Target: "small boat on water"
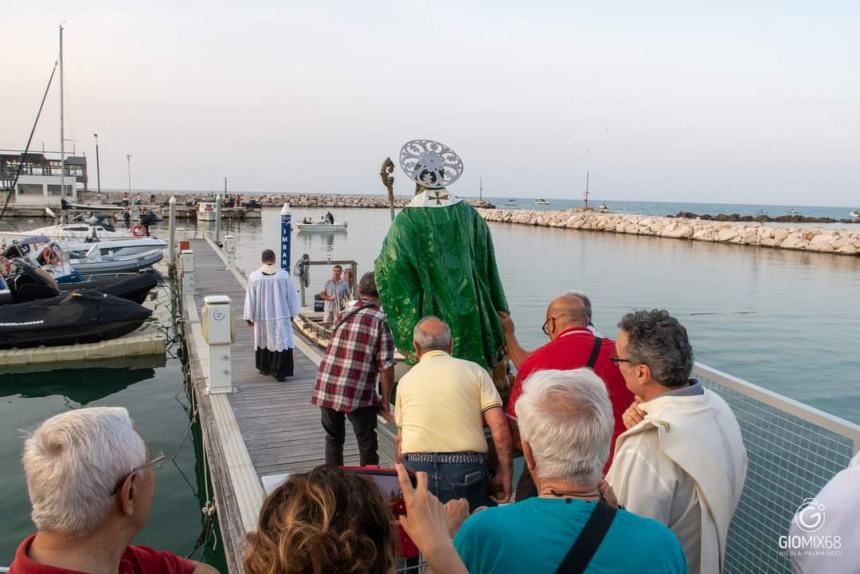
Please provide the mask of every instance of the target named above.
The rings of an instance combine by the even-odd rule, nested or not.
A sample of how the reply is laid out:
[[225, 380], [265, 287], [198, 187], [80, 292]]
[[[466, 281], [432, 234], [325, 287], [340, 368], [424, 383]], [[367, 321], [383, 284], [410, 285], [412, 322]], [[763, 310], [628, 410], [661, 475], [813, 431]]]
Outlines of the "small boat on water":
[[536, 206], [549, 206], [550, 202], [544, 199], [539, 199], [534, 202], [535, 207]]
[[296, 223], [297, 229], [301, 232], [348, 232], [348, 222], [343, 221], [341, 222], [335, 222], [331, 223], [327, 222], [304, 222]]
[[197, 220], [210, 222], [216, 220], [216, 202], [199, 202], [197, 208]]
[[517, 200], [512, 198], [505, 201], [504, 205], [509, 206], [517, 206], [518, 204]]
[[850, 214], [851, 216], [856, 219], [860, 219], [860, 209], [850, 212]]
[[36, 347], [41, 345], [53, 346], [95, 342], [116, 338], [136, 330], [152, 314], [151, 310], [134, 302], [94, 291], [74, 292], [51, 298], [0, 306], [0, 349]]

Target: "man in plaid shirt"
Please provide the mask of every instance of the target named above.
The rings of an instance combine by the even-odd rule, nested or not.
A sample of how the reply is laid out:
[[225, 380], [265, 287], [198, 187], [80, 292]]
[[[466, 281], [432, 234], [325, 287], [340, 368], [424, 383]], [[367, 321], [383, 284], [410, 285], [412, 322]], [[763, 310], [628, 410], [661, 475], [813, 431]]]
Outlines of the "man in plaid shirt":
[[[394, 357], [394, 343], [387, 320], [380, 307], [379, 296], [373, 271], [363, 275], [359, 283], [359, 299], [353, 307], [345, 312], [337, 325], [319, 367], [312, 403], [320, 407], [322, 425], [326, 432], [325, 456], [327, 465], [343, 465], [343, 447], [345, 439], [345, 418], [349, 418], [358, 441], [361, 465], [375, 465], [379, 462], [376, 430], [378, 413], [390, 419], [389, 401], [393, 385]], [[378, 376], [383, 390], [381, 399], [377, 397], [376, 386]]]

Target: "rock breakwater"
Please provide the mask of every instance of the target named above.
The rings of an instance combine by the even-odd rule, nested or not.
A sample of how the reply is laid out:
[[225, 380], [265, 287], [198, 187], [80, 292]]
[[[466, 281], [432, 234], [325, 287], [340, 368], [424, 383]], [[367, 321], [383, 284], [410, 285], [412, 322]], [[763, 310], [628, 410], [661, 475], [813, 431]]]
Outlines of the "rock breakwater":
[[854, 256], [860, 255], [860, 232], [841, 229], [777, 226], [770, 226], [757, 223], [722, 222], [693, 219], [610, 213], [579, 209], [560, 211], [542, 211], [478, 209], [485, 221], [581, 230], [599, 231], [681, 239], [757, 246]]
[[[253, 201], [264, 207], [273, 206], [281, 207], [286, 201], [291, 207], [302, 208], [389, 208], [387, 196], [380, 195], [301, 194], [272, 194], [232, 192], [228, 196], [240, 196], [240, 200], [243, 204]], [[192, 206], [201, 201], [215, 201], [215, 195], [211, 193], [175, 192], [155, 191], [151, 192], [132, 192], [131, 201], [138, 199], [145, 205], [166, 205], [171, 195], [175, 195], [180, 205]], [[121, 191], [114, 190], [102, 193], [107, 203], [118, 203], [128, 198], [128, 194]], [[492, 209], [494, 206], [490, 202], [471, 199], [464, 199], [475, 207]], [[404, 208], [413, 196], [395, 196], [395, 207]], [[95, 201], [95, 192], [89, 191], [85, 199], [91, 201]]]

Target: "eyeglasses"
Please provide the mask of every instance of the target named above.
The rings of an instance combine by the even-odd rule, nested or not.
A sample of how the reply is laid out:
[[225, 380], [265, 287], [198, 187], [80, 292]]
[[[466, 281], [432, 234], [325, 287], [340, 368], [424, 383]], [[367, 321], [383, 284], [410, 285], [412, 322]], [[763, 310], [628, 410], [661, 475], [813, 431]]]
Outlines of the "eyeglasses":
[[159, 453], [152, 459], [148, 462], [134, 469], [122, 477], [118, 482], [116, 486], [110, 494], [113, 496], [118, 492], [122, 485], [130, 476], [139, 471], [151, 466], [155, 470], [160, 470], [162, 463], [165, 460], [166, 456], [163, 452], [159, 451]]
[[618, 357], [615, 350], [613, 350], [610, 357], [609, 358], [610, 361], [617, 365], [621, 363], [634, 363], [628, 358], [622, 358]]
[[546, 336], [550, 336], [550, 332], [548, 329], [548, 327], [550, 320], [555, 321], [557, 317], [548, 317], [545, 321], [542, 326], [542, 330], [543, 332]]

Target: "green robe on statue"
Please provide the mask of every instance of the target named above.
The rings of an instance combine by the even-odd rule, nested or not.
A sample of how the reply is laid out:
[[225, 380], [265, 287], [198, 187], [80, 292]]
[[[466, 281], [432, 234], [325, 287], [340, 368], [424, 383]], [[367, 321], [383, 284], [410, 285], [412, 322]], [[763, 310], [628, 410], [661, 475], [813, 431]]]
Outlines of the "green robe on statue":
[[414, 326], [424, 316], [435, 315], [447, 322], [453, 332], [453, 356], [476, 362], [490, 371], [503, 369], [505, 339], [496, 311], [508, 311], [508, 306], [496, 265], [491, 234], [486, 223], [471, 205], [452, 197], [448, 199], [447, 190], [439, 190], [439, 200], [435, 189], [419, 194], [393, 221], [375, 264], [375, 276], [382, 304], [386, 314], [398, 349], [414, 362], [412, 339]]

